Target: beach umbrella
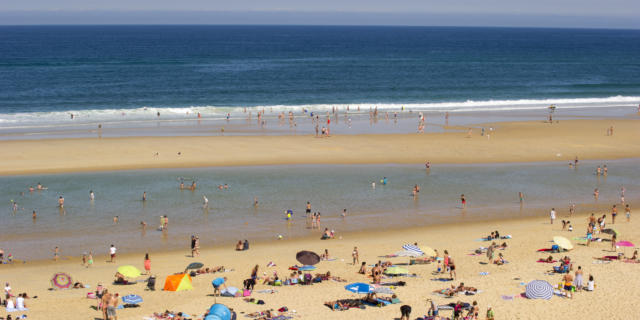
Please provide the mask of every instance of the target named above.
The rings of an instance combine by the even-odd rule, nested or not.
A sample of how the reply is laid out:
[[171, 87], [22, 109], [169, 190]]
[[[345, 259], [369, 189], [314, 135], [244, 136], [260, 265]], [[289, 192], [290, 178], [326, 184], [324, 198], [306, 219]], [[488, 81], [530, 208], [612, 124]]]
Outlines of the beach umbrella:
[[553, 286], [546, 281], [542, 280], [535, 280], [530, 282], [526, 285], [525, 292], [526, 297], [530, 299], [544, 299], [549, 300], [553, 295]]
[[610, 228], [605, 228], [607, 229], [603, 229], [601, 232], [606, 234], [620, 236], [620, 234], [617, 230]]
[[231, 318], [231, 313], [229, 308], [224, 305], [220, 304], [215, 304], [210, 307], [210, 308], [205, 320], [230, 320]]
[[141, 271], [135, 267], [131, 265], [124, 265], [126, 266], [121, 266], [117, 268], [117, 271], [125, 277], [130, 278], [135, 278], [140, 276], [141, 275]]
[[419, 248], [424, 252], [424, 254], [431, 257], [435, 257], [436, 255], [436, 254], [435, 250], [427, 246], [423, 246]]
[[571, 244], [570, 240], [564, 237], [560, 236], [556, 236], [553, 238], [553, 242], [559, 246], [559, 247], [564, 249], [569, 250], [573, 249], [573, 245]]
[[351, 283], [353, 284], [346, 285], [345, 288], [348, 291], [361, 294], [364, 293], [370, 293], [374, 291], [375, 289], [373, 286], [365, 283]]
[[384, 273], [388, 275], [399, 275], [408, 274], [409, 272], [407, 269], [395, 266], [394, 267], [390, 267], [385, 270]]
[[185, 270], [195, 269], [199, 269], [203, 267], [204, 265], [203, 263], [197, 262], [193, 262], [188, 265]]
[[382, 286], [379, 286], [374, 288], [374, 293], [381, 294], [392, 294], [394, 293], [390, 288]]
[[396, 252], [395, 255], [399, 257], [417, 257], [422, 255], [414, 251], [410, 251], [404, 250], [402, 251]]
[[72, 281], [71, 276], [65, 273], [56, 273], [51, 280], [52, 285], [57, 288], [62, 289], [66, 289], [72, 286]]
[[417, 253], [419, 257], [420, 256], [424, 254], [424, 253], [420, 248], [415, 245], [411, 244], [406, 244], [402, 246], [403, 249], [407, 251], [411, 251]]
[[296, 254], [296, 260], [301, 263], [305, 265], [314, 265], [320, 262], [320, 256], [313, 252], [309, 251], [301, 251]]
[[617, 241], [615, 245], [621, 247], [633, 247], [635, 246], [632, 242], [628, 241], [619, 241], [618, 243]]
[[130, 295], [123, 296], [122, 299], [123, 303], [127, 304], [136, 305], [144, 301], [143, 300], [139, 295], [132, 294], [128, 294]]

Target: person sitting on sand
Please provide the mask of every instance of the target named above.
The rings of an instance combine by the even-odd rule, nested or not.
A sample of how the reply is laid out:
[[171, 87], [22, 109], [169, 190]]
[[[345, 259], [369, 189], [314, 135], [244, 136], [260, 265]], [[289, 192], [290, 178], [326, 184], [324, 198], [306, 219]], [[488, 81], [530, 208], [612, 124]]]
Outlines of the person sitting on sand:
[[114, 276], [115, 277], [114, 284], [128, 284], [128, 282], [129, 281], [125, 280], [125, 276], [118, 272], [116, 272]]
[[329, 254], [328, 249], [325, 249], [323, 254], [321, 254], [321, 260], [329, 260]]
[[243, 249], [243, 244], [241, 240], [240, 239], [236, 245], [235, 250], [238, 251], [242, 251]]
[[85, 288], [84, 284], [83, 284], [80, 282], [75, 282], [73, 286], [74, 289], [78, 289]]
[[499, 253], [499, 255], [498, 259], [494, 260], [493, 263], [497, 265], [503, 265], [507, 262], [506, 261], [504, 258], [502, 253]]
[[362, 262], [361, 266], [358, 272], [360, 274], [366, 274], [366, 262]]

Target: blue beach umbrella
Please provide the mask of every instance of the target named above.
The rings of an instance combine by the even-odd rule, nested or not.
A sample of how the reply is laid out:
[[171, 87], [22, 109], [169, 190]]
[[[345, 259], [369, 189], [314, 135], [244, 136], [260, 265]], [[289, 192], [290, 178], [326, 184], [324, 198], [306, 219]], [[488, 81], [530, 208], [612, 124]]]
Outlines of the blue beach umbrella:
[[231, 316], [231, 312], [230, 312], [229, 308], [224, 305], [220, 304], [215, 304], [210, 307], [208, 315], [205, 318], [205, 320], [230, 320]]
[[351, 283], [353, 284], [346, 285], [345, 288], [348, 291], [350, 291], [354, 293], [358, 293], [360, 294], [365, 293], [369, 293], [374, 292], [375, 288], [372, 286], [368, 284], [364, 283]]
[[122, 299], [123, 303], [127, 304], [131, 304], [134, 305], [143, 302], [143, 300], [139, 295], [131, 294], [129, 295], [123, 296]]

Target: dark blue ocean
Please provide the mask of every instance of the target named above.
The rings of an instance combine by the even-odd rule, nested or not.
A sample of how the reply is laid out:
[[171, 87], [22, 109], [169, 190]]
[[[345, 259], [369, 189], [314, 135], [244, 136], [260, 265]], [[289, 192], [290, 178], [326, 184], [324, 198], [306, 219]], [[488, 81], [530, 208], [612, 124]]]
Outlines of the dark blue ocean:
[[392, 109], [406, 104], [416, 109], [496, 108], [545, 107], [552, 103], [570, 106], [593, 105], [636, 105], [640, 99], [640, 30], [412, 27], [240, 26], [0, 26], [0, 126], [68, 118], [70, 112], [100, 120], [127, 112], [140, 117], [143, 111], [164, 109], [163, 114], [183, 114], [187, 111], [223, 114], [241, 107], [272, 106], [282, 109], [294, 109], [362, 104]]

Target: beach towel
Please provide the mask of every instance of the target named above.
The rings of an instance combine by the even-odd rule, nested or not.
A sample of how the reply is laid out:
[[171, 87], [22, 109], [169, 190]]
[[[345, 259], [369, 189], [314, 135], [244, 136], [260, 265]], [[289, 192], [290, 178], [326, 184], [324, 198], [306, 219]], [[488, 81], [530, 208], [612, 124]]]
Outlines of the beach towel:
[[488, 272], [480, 272], [479, 275], [484, 276], [491, 274]]
[[539, 263], [555, 263], [558, 261], [556, 260], [548, 261], [544, 259], [540, 259], [536, 261]]
[[431, 281], [440, 281], [442, 282], [453, 281], [453, 279], [449, 278], [439, 277], [441, 278], [432, 278]]
[[549, 248], [544, 248], [542, 249], [538, 249], [537, 252], [549, 252], [553, 250]]

